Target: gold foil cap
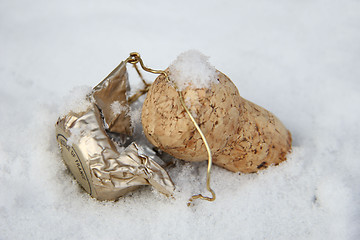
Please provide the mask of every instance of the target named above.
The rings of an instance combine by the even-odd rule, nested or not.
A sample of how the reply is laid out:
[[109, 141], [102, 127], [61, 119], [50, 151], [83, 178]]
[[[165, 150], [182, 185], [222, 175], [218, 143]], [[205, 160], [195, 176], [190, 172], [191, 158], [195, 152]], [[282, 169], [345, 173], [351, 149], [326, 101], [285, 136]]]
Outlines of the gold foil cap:
[[63, 159], [71, 172], [79, 183], [90, 195], [99, 200], [115, 200], [118, 198], [142, 185], [151, 185], [160, 192], [168, 196], [172, 195], [174, 189], [174, 185], [166, 171], [150, 157], [144, 154], [139, 146], [134, 142], [128, 145], [120, 154], [115, 145], [107, 135], [103, 126], [101, 116], [97, 106], [94, 105], [85, 112], [80, 114], [74, 113], [70, 113], [57, 121], [56, 128], [56, 133]]
[[135, 189], [143, 185], [151, 185], [160, 192], [168, 196], [172, 195], [174, 189], [174, 185], [171, 179], [165, 170], [150, 157], [143, 152], [140, 146], [133, 142], [125, 148], [112, 141], [108, 134], [121, 137], [132, 135], [132, 128], [129, 113], [130, 109], [127, 97], [127, 92], [129, 89], [128, 76], [126, 68], [126, 62], [121, 62], [107, 77], [94, 88], [92, 94], [88, 98], [90, 106], [86, 111], [80, 113], [70, 112], [65, 116], [60, 118], [56, 124], [56, 137], [60, 147], [63, 160], [80, 185], [93, 197], [99, 200], [114, 200]]

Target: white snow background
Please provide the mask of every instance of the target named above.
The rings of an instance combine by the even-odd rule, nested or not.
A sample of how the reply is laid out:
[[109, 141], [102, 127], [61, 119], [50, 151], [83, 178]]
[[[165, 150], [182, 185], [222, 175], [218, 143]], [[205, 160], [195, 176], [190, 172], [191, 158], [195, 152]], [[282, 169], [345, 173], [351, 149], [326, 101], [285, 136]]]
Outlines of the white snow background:
[[[39, 1], [0, 0], [0, 239], [323, 239], [360, 239], [360, 126], [359, 121], [360, 81], [360, 0], [250, 1], [157, 1], [94, 1]], [[215, 202], [197, 201], [193, 208], [186, 207], [187, 198], [202, 191], [206, 195], [205, 184], [206, 164], [179, 164], [169, 172], [177, 187], [176, 200], [167, 199], [148, 188], [144, 188], [115, 202], [100, 202], [93, 199], [81, 189], [66, 169], [61, 159], [55, 137], [54, 126], [65, 98], [77, 86], [95, 86], [133, 51], [139, 51], [147, 66], [164, 70], [182, 51], [197, 49], [210, 57], [210, 63], [230, 77], [237, 86], [241, 95], [273, 112], [293, 134], [293, 152], [285, 163], [256, 174], [235, 174], [214, 166], [211, 185], [218, 195]], [[157, 76], [145, 75], [151, 81]]]

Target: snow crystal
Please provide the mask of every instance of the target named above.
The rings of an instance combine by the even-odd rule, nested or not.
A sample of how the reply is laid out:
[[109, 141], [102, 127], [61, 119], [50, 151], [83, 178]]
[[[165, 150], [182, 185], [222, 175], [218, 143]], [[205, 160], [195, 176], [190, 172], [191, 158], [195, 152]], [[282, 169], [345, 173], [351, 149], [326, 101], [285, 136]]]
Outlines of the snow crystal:
[[133, 126], [139, 126], [137, 125], [141, 124], [141, 109], [142, 111], [141, 107], [134, 108], [136, 107], [131, 107], [131, 111], [129, 113], [131, 120]]
[[169, 66], [169, 73], [170, 80], [174, 82], [179, 89], [180, 90], [184, 90], [186, 87], [191, 86], [191, 88], [210, 88], [211, 84], [217, 83], [217, 74], [216, 70], [208, 61], [209, 57], [196, 50], [189, 50], [179, 55], [175, 61]]
[[110, 107], [112, 111], [113, 115], [116, 115], [114, 116], [121, 114], [122, 112], [126, 112], [128, 110], [128, 106], [120, 105], [122, 104], [118, 101], [114, 101], [110, 106]]

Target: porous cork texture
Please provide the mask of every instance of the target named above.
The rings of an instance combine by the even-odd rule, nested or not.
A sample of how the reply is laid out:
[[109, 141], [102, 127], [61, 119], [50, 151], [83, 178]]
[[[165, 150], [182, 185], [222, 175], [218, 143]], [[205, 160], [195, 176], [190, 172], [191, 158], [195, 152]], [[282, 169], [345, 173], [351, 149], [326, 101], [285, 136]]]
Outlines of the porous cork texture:
[[264, 169], [271, 165], [277, 165], [281, 162], [286, 160], [286, 155], [291, 149], [292, 138], [290, 133], [280, 121], [279, 119], [270, 112], [259, 106], [241, 97], [242, 101], [241, 106], [242, 112], [240, 120], [240, 128], [237, 129], [237, 139], [218, 151], [214, 155], [214, 163], [231, 171], [236, 172], [252, 173], [262, 169]]
[[[194, 89], [188, 86], [183, 92], [185, 102], [205, 136], [212, 152], [214, 164], [218, 165], [234, 172], [256, 172], [272, 164], [278, 164], [286, 159], [286, 154], [291, 150], [291, 134], [273, 114], [241, 97], [236, 87], [228, 77], [222, 73], [218, 72], [218, 84], [212, 84], [210, 89]], [[207, 152], [202, 139], [180, 102], [179, 96], [175, 88], [161, 74], [153, 83], [144, 102], [142, 112], [142, 123], [145, 135], [150, 142], [155, 146], [177, 158], [189, 161], [200, 161], [207, 160]]]

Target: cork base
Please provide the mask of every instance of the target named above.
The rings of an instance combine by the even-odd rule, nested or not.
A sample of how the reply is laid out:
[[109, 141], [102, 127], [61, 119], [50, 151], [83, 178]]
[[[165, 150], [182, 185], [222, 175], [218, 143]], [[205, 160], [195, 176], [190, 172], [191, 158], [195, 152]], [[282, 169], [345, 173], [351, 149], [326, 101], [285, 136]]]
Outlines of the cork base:
[[[183, 92], [185, 102], [205, 136], [212, 152], [215, 164], [234, 172], [255, 172], [272, 164], [277, 164], [286, 159], [286, 154], [291, 148], [291, 134], [273, 114], [241, 97], [236, 87], [225, 74], [218, 72], [218, 84], [211, 85], [211, 89], [195, 89], [188, 87]], [[145, 135], [150, 142], [155, 146], [177, 158], [189, 161], [200, 161], [207, 160], [207, 153], [202, 139], [181, 104], [178, 94], [173, 86], [165, 80], [164, 76], [160, 75], [153, 83], [144, 102], [142, 112], [142, 123]]]
[[214, 164], [225, 168], [231, 171], [236, 172], [252, 173], [262, 169], [264, 169], [271, 165], [276, 165], [285, 160], [286, 160], [286, 155], [291, 149], [292, 138], [290, 133], [280, 121], [280, 120], [271, 113], [263, 108], [247, 100], [243, 99], [241, 106], [242, 112], [240, 120], [240, 127], [237, 132], [238, 137], [235, 141], [229, 144], [224, 148], [214, 154]]

